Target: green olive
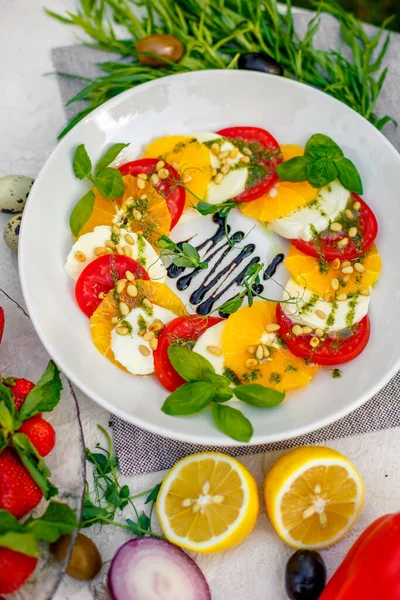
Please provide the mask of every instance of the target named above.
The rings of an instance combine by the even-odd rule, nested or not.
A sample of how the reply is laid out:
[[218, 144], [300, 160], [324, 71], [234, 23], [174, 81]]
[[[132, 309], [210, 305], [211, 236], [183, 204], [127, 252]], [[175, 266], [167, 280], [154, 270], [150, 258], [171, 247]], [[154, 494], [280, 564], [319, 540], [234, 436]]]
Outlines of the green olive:
[[[93, 579], [101, 569], [102, 565], [102, 560], [97, 547], [91, 539], [80, 533], [78, 533], [66, 571], [66, 573], [76, 579], [85, 581]], [[53, 553], [58, 562], [64, 561], [68, 551], [70, 544], [71, 535], [63, 535], [51, 548]]]
[[[164, 58], [172, 62], [178, 62], [182, 57], [184, 53], [184, 46], [180, 40], [171, 35], [162, 35], [154, 34], [141, 39], [136, 45], [135, 49], [138, 53], [139, 60], [143, 65], [155, 67], [165, 66], [167, 63], [161, 59]], [[141, 52], [147, 52], [152, 53], [162, 58], [159, 59], [141, 54]]]

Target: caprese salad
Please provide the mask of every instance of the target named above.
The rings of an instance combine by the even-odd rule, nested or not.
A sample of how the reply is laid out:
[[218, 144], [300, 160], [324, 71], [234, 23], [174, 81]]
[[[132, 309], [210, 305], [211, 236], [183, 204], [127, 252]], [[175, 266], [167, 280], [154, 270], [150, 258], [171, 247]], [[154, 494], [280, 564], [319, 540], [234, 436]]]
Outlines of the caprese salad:
[[[126, 161], [126, 144], [115, 144], [94, 167], [83, 145], [77, 147], [72, 168], [79, 179], [89, 178], [94, 187], [74, 206], [69, 223], [75, 239], [64, 268], [74, 282], [76, 303], [90, 319], [91, 337], [96, 348], [118, 367], [134, 375], [154, 375], [171, 394], [162, 410], [170, 414], [191, 414], [212, 403], [214, 418], [219, 428], [232, 435], [223, 420], [233, 416], [225, 402], [235, 397], [254, 405], [270, 406], [281, 401], [285, 392], [309, 384], [320, 365], [337, 366], [356, 358], [367, 345], [371, 329], [368, 313], [371, 290], [379, 277], [382, 263], [375, 243], [378, 230], [377, 221], [369, 205], [361, 198], [362, 184], [357, 168], [332, 139], [322, 134], [313, 134], [303, 148], [297, 145], [280, 145], [271, 134], [261, 128], [240, 126], [211, 132], [161, 137], [149, 143], [139, 160]], [[283, 262], [290, 275], [278, 300], [272, 300], [264, 293]], [[280, 250], [266, 259], [271, 237], [281, 244]], [[184, 362], [181, 354], [170, 350], [179, 346], [187, 350]], [[190, 407], [184, 398], [200, 396]]]

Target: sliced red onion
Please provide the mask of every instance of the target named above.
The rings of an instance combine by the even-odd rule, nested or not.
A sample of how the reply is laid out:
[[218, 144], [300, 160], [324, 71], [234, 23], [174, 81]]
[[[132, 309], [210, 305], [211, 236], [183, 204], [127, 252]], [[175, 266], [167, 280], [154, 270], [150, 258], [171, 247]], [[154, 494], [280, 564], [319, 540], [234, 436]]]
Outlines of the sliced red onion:
[[128, 541], [117, 552], [112, 561], [108, 577], [109, 587], [113, 600], [211, 600], [211, 593], [205, 577], [194, 561], [178, 547], [164, 540], [148, 537]]

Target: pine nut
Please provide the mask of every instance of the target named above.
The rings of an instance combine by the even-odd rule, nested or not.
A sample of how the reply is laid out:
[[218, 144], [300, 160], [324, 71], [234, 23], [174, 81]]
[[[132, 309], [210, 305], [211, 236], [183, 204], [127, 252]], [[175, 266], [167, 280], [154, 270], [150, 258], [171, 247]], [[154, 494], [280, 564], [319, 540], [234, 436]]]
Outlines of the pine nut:
[[353, 204], [353, 209], [357, 211], [361, 208], [361, 203], [358, 201]]
[[337, 258], [331, 262], [331, 265], [330, 265], [333, 270], [337, 270], [339, 269], [341, 264], [339, 259]]
[[115, 316], [111, 318], [111, 322], [114, 324], [116, 324], [120, 322], [121, 321], [121, 317], [119, 316]]
[[239, 148], [235, 147], [230, 151], [229, 156], [229, 157], [233, 159], [236, 158], [236, 157], [239, 152]]
[[149, 330], [143, 335], [143, 339], [146, 341], [150, 341], [154, 336], [154, 332], [153, 332]]
[[312, 329], [310, 326], [303, 326], [302, 329], [302, 334], [306, 335], [311, 334], [313, 330]]
[[124, 326], [119, 326], [116, 328], [116, 332], [118, 335], [125, 336], [129, 333], [129, 331], [128, 327]]
[[263, 346], [263, 352], [264, 358], [268, 358], [270, 354], [270, 353], [267, 347], [265, 346]]
[[350, 220], [354, 220], [355, 217], [353, 212], [349, 209], [346, 209], [345, 213], [346, 217]]
[[252, 368], [258, 365], [258, 361], [257, 360], [253, 358], [250, 358], [245, 361], [245, 367], [248, 368]]
[[147, 309], [152, 310], [153, 308], [153, 306], [151, 302], [146, 298], [144, 298], [142, 302], [142, 303]]
[[145, 181], [141, 179], [137, 179], [137, 184], [138, 188], [142, 190], [145, 189], [146, 185]]
[[179, 170], [179, 166], [174, 160], [172, 163], [171, 161], [171, 166], [176, 170], [178, 171]]
[[256, 351], [255, 356], [259, 361], [263, 359], [264, 356], [263, 347], [261, 344], [260, 346], [258, 346]]
[[218, 143], [213, 143], [211, 146], [211, 151], [214, 155], [218, 155], [220, 151], [220, 147]]
[[330, 284], [333, 290], [335, 290], [335, 291], [339, 289], [339, 282], [337, 278], [333, 278]]
[[132, 272], [130, 271], [126, 271], [125, 274], [126, 279], [129, 281], [135, 281], [135, 278]]
[[164, 180], [168, 178], [169, 176], [169, 171], [167, 169], [163, 168], [158, 171], [158, 175], [161, 180]]
[[345, 237], [343, 238], [337, 242], [337, 246], [338, 248], [342, 248], [348, 245], [349, 241], [349, 239]]
[[247, 147], [245, 147], [242, 149], [242, 153], [248, 156], [252, 156], [253, 152]]
[[358, 231], [357, 227], [352, 227], [348, 230], [348, 234], [350, 238], [354, 238], [357, 235]]
[[159, 160], [156, 165], [156, 171], [158, 171], [164, 168], [165, 166], [165, 162], [163, 160]]
[[351, 266], [346, 266], [341, 269], [342, 273], [346, 275], [347, 274], [352, 274], [354, 271], [353, 267], [350, 265]]
[[146, 180], [148, 179], [148, 175], [144, 173], [141, 173], [137, 175], [138, 180], [139, 179]]
[[280, 328], [280, 326], [279, 325], [275, 323], [271, 323], [266, 325], [266, 331], [269, 332], [274, 332], [279, 330]]
[[341, 223], [337, 222], [334, 222], [330, 224], [330, 230], [334, 232], [338, 232], [342, 230], [343, 227]]
[[224, 177], [223, 173], [218, 173], [214, 179], [213, 178], [214, 183], [218, 185], [219, 184], [223, 181]]
[[343, 278], [343, 282], [346, 284], [350, 281], [351, 277], [351, 275], [344, 275]]
[[112, 226], [112, 233], [115, 235], [119, 235], [120, 233], [120, 229], [118, 225], [114, 224]]
[[338, 301], [345, 301], [347, 298], [347, 294], [345, 293], [341, 293], [339, 294], [338, 294], [336, 298], [337, 298]]
[[150, 355], [151, 351], [150, 350], [147, 346], [141, 345], [139, 345], [139, 350], [142, 355], [146, 357]]
[[124, 246], [123, 249], [124, 255], [128, 257], [132, 257], [132, 250], [131, 246]]
[[157, 349], [158, 345], [158, 339], [154, 337], [150, 340], [149, 345], [150, 347], [153, 351]]
[[126, 285], [126, 281], [122, 279], [123, 280], [118, 281], [116, 286], [116, 290], [118, 294], [121, 294], [124, 290]]
[[257, 347], [258, 346], [252, 345], [248, 347], [247, 350], [248, 353], [253, 355], [254, 354], [256, 353]]
[[129, 296], [133, 298], [137, 296], [138, 295], [138, 291], [136, 286], [132, 284], [131, 284], [127, 286], [126, 291]]
[[135, 240], [134, 239], [131, 235], [132, 234], [127, 233], [124, 237], [126, 243], [131, 244], [129, 245], [133, 245], [135, 244]]
[[370, 290], [369, 290], [365, 288], [364, 288], [360, 290], [360, 294], [364, 296], [369, 296], [370, 294]]
[[364, 265], [358, 262], [354, 264], [354, 268], [357, 272], [361, 273], [365, 271], [365, 269]]
[[229, 164], [224, 164], [221, 168], [221, 173], [225, 174], [224, 175], [228, 174], [231, 168]]
[[322, 311], [318, 309], [315, 312], [315, 313], [318, 317], [319, 318], [323, 320], [325, 320], [327, 318], [326, 314]]
[[332, 302], [334, 298], [334, 294], [330, 293], [326, 293], [328, 294], [325, 294], [323, 298], [324, 300], [324, 301], [328, 302]]
[[96, 247], [94, 250], [95, 257], [96, 256], [101, 256], [105, 254], [106, 253], [106, 249], [103, 247]]
[[115, 251], [118, 255], [122, 255], [124, 254], [123, 251], [122, 247], [120, 245], [116, 245], [115, 250]]
[[250, 159], [249, 156], [242, 156], [239, 160], [239, 162], [243, 164], [247, 164], [250, 163]]
[[318, 337], [312, 337], [309, 343], [314, 348], [318, 347], [318, 346], [320, 343], [320, 341]]
[[342, 262], [341, 266], [344, 267], [349, 266], [351, 265], [351, 261], [347, 260], [346, 260]]
[[223, 151], [219, 153], [218, 158], [221, 160], [227, 158], [229, 155], [229, 151]]
[[220, 356], [223, 354], [222, 350], [218, 347], [212, 345], [208, 345], [207, 348], [208, 352], [216, 356]]
[[164, 323], [160, 320], [159, 319], [155, 319], [151, 325], [149, 326], [149, 330], [154, 332], [159, 331], [164, 328]]
[[212, 178], [216, 176], [218, 172], [216, 168], [212, 168], [211, 172], [211, 176]]
[[303, 334], [303, 330], [301, 326], [299, 324], [295, 324], [292, 328], [292, 330], [291, 330], [294, 335], [299, 336]]
[[138, 335], [141, 337], [143, 337], [145, 334], [147, 330], [145, 328], [141, 328], [140, 330], [139, 328]]
[[320, 328], [316, 328], [314, 332], [315, 336], [319, 337], [317, 338], [323, 337], [324, 333], [324, 331]]
[[133, 206], [134, 202], [134, 201], [133, 197], [129, 197], [126, 201], [125, 205], [129, 208], [129, 207]]
[[142, 194], [140, 197], [140, 200], [147, 200], [148, 198], [146, 194]]
[[86, 256], [83, 252], [79, 251], [78, 250], [75, 254], [75, 258], [80, 262], [85, 262], [86, 260]]
[[140, 221], [142, 218], [142, 214], [136, 209], [134, 209], [132, 214], [135, 220]]
[[113, 250], [111, 248], [107, 247], [106, 249], [105, 247], [106, 254], [113, 254]]
[[115, 249], [116, 244], [111, 240], [107, 240], [105, 243], [106, 248]]
[[106, 295], [104, 291], [103, 291], [98, 294], [98, 298], [102, 300], [106, 297]]
[[155, 173], [153, 173], [150, 178], [151, 183], [154, 185], [155, 185], [159, 184], [160, 180], [159, 176]]
[[192, 180], [192, 176], [189, 174], [185, 174], [182, 178], [182, 182], [185, 184], [191, 182]]
[[125, 302], [119, 302], [119, 310], [122, 316], [126, 316], [129, 314], [130, 310], [128, 306]]

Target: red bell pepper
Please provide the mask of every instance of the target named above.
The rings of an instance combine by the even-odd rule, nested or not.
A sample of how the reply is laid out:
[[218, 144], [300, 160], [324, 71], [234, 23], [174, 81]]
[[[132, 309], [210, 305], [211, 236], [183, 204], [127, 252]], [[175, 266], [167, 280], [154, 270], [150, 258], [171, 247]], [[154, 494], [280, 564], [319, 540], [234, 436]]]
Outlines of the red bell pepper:
[[361, 535], [350, 549], [343, 562], [327, 585], [319, 600], [400, 600], [400, 512], [383, 516], [374, 521]]

